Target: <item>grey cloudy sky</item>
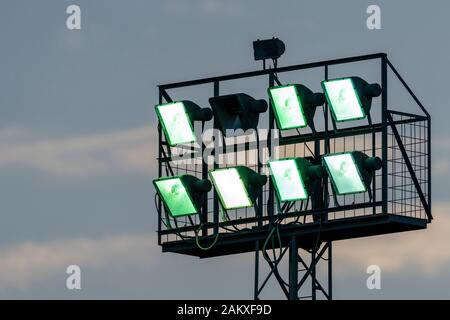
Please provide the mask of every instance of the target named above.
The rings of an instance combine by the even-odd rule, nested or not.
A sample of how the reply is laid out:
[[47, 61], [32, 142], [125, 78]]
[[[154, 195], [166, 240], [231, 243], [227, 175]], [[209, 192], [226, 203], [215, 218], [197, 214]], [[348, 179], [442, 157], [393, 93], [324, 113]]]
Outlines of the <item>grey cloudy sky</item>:
[[[450, 176], [450, 153], [446, 77], [450, 70], [450, 44], [447, 40], [449, 1], [316, 1], [131, 0], [64, 1], [60, 0], [3, 0], [0, 5], [0, 196], [1, 209], [0, 238], [0, 298], [252, 298], [252, 254], [206, 260], [161, 253], [156, 244], [156, 214], [153, 205], [156, 148], [155, 139], [156, 122], [153, 107], [157, 102], [156, 84], [258, 69], [261, 65], [253, 61], [251, 40], [277, 36], [285, 41], [288, 48], [279, 65], [286, 65], [377, 52], [387, 52], [391, 60], [428, 108], [433, 118], [434, 158], [433, 163], [434, 213], [436, 220], [428, 231], [336, 243], [335, 253], [335, 298], [450, 298], [450, 255], [448, 230], [450, 225], [448, 180]], [[71, 264], [82, 266], [82, 291], [76, 292], [65, 289], [65, 267]], [[366, 267], [373, 263], [380, 265], [383, 271], [382, 291], [366, 290]], [[82, 11], [82, 30], [69, 32], [66, 27], [66, 6], [78, 4]], [[382, 11], [382, 30], [370, 31], [366, 28], [366, 9], [369, 4], [378, 4]], [[265, 297], [280, 297], [275, 291]]]

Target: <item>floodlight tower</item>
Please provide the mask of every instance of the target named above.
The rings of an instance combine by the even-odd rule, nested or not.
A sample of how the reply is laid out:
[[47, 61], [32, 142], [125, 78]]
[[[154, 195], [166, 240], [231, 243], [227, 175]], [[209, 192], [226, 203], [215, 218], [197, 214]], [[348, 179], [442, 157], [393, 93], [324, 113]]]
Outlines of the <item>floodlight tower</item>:
[[[154, 180], [156, 192], [155, 203], [158, 214], [158, 243], [164, 251], [206, 258], [251, 252], [255, 254], [254, 300], [261, 299], [268, 282], [273, 277], [279, 285], [282, 293], [289, 300], [333, 298], [332, 281], [332, 245], [334, 241], [424, 229], [431, 220], [431, 116], [384, 53], [379, 53], [282, 67], [278, 67], [277, 60], [285, 51], [285, 44], [277, 38], [254, 41], [254, 58], [265, 62], [261, 70], [168, 84], [159, 85], [159, 102], [155, 109], [159, 121], [158, 178]], [[235, 141], [230, 164], [217, 162], [227, 142], [229, 130], [248, 129], [268, 128], [268, 136], [256, 135], [257, 146]], [[365, 74], [328, 78], [332, 67], [378, 60], [382, 77], [369, 81]], [[267, 98], [254, 97], [242, 92], [221, 94], [221, 83], [238, 80], [241, 87], [244, 79], [267, 77], [267, 86], [259, 91]], [[395, 110], [388, 105], [388, 76], [390, 72], [412, 98], [419, 112], [412, 111], [413, 105], [405, 103], [405, 110]], [[198, 104], [187, 100], [172, 100], [169, 90], [210, 84], [212, 88], [212, 97]], [[315, 85], [323, 90], [319, 93], [306, 78], [298, 77], [298, 83], [283, 83], [278, 75], [316, 69], [323, 80]], [[196, 131], [205, 128], [216, 129], [222, 136], [222, 147], [216, 140], [210, 153], [206, 141], [199, 141]], [[183, 150], [193, 162], [178, 162], [173, 152], [175, 147]], [[259, 147], [265, 140], [270, 159], [260, 158]], [[262, 277], [264, 270], [260, 260], [262, 255], [270, 270]], [[255, 164], [248, 159], [255, 150], [257, 155]], [[237, 164], [239, 153], [243, 153], [244, 164]], [[273, 65], [266, 68], [266, 59], [272, 59]], [[213, 155], [214, 161], [209, 161], [205, 154]], [[275, 142], [268, 137], [279, 136]], [[324, 263], [325, 275], [319, 265]], [[268, 117], [261, 117], [267, 111]]]

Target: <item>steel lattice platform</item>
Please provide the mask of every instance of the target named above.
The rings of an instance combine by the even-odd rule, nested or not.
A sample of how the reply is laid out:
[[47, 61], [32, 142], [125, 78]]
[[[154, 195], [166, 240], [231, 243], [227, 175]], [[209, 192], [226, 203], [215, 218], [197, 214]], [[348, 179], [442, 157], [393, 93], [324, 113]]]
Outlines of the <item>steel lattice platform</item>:
[[[320, 231], [320, 242], [357, 238], [409, 231], [426, 229], [428, 220], [410, 217], [388, 214], [377, 214], [375, 215], [365, 216], [337, 219], [324, 222], [320, 225], [319, 222], [296, 225], [281, 225], [280, 230], [282, 230], [281, 234], [282, 246], [286, 246], [292, 236], [296, 235], [299, 248], [310, 249], [315, 246]], [[268, 225], [260, 228], [254, 228], [248, 231], [243, 231], [235, 233], [221, 233], [215, 246], [208, 250], [201, 250], [196, 244], [194, 239], [166, 242], [162, 244], [162, 251], [195, 256], [203, 258], [251, 252], [255, 251], [255, 241], [259, 241], [263, 242], [268, 237], [269, 231]], [[206, 245], [214, 239], [201, 239]], [[267, 248], [272, 248], [270, 244]]]

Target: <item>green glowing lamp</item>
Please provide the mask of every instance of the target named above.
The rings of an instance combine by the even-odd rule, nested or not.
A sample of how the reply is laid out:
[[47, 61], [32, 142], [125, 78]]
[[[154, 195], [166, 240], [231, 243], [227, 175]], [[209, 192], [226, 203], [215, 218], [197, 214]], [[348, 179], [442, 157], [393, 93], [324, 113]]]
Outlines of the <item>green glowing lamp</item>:
[[313, 93], [311, 90], [304, 86], [299, 84], [292, 84], [294, 85], [278, 86], [269, 88], [268, 90], [278, 127], [280, 130], [284, 130], [307, 127], [309, 125], [314, 130], [314, 124], [313, 120], [316, 108], [324, 103], [324, 95], [321, 93]]
[[358, 77], [350, 77], [348, 78], [342, 78], [325, 81], [322, 82], [322, 86], [333, 117], [336, 122], [340, 122], [361, 119], [365, 118], [370, 112], [372, 98], [380, 96], [381, 92], [381, 88], [379, 84], [369, 84], [364, 80]]
[[370, 185], [374, 172], [382, 167], [382, 160], [378, 157], [370, 157], [363, 153], [358, 151], [353, 151], [353, 152], [329, 154], [322, 157], [322, 161], [331, 179], [334, 190], [338, 195], [353, 194], [367, 191]]
[[174, 146], [182, 144], [191, 143], [196, 141], [194, 130], [194, 121], [208, 121], [212, 119], [213, 114], [210, 108], [202, 108], [190, 101], [180, 101], [164, 104], [156, 105], [155, 108], [158, 118], [161, 124], [167, 141], [170, 146]]
[[213, 170], [209, 172], [212, 182], [220, 200], [222, 207], [227, 210], [230, 209], [244, 208], [253, 206], [260, 190], [267, 181], [267, 176], [259, 174], [249, 168], [242, 166], [238, 166], [236, 167], [225, 168]]
[[162, 201], [170, 216], [177, 217], [198, 214], [200, 209], [202, 198], [207, 192], [211, 190], [212, 186], [210, 180], [202, 180], [190, 175], [181, 175], [183, 176], [170, 177], [166, 177], [154, 180], [153, 183]]
[[311, 192], [313, 188], [312, 182], [323, 177], [323, 169], [321, 165], [313, 165], [309, 160], [302, 158], [286, 158], [281, 160], [270, 161], [269, 165], [271, 173], [271, 177], [279, 200], [281, 202], [289, 201], [306, 200]]

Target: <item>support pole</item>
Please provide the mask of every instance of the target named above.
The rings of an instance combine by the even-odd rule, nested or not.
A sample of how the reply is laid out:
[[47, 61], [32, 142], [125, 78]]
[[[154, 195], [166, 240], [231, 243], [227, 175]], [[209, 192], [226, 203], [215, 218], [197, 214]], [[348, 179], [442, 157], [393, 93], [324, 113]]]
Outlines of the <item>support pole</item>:
[[315, 263], [316, 257], [316, 248], [313, 248], [312, 252], [311, 253], [311, 267], [310, 265], [311, 271], [311, 299], [315, 301], [316, 299], [316, 261]]
[[381, 75], [382, 99], [381, 103], [382, 111], [382, 204], [382, 213], [385, 214], [388, 212], [388, 171], [387, 173], [388, 167], [387, 163], [388, 153], [388, 135], [387, 128], [388, 130], [387, 117], [388, 114], [387, 109], [388, 104], [387, 91], [387, 55], [383, 53], [381, 60]]
[[297, 260], [298, 251], [297, 240], [295, 236], [292, 236], [292, 237], [289, 250], [289, 300], [293, 301], [298, 300], [298, 287], [297, 289], [298, 281], [298, 258]]
[[[272, 144], [273, 130], [275, 130], [275, 117], [272, 106], [272, 103], [269, 98], [269, 131], [267, 137], [267, 146], [269, 154], [269, 157], [272, 157], [274, 152], [274, 147]], [[271, 218], [274, 214], [274, 203], [275, 199], [274, 190], [272, 179], [269, 179], [269, 190], [267, 208], [267, 215]], [[272, 72], [269, 75], [269, 88], [274, 86], [275, 82], [275, 76]], [[270, 220], [268, 225], [272, 226], [272, 220]]]
[[333, 299], [332, 290], [332, 241], [328, 241], [328, 300], [332, 300]]
[[[214, 191], [213, 202], [213, 214], [214, 230], [214, 234], [217, 234], [219, 231], [219, 226], [218, 228], [219, 220], [219, 203], [217, 194]], [[215, 140], [219, 137], [214, 137], [214, 145], [213, 156], [214, 154], [213, 167], [214, 169], [218, 168], [218, 164], [216, 160], [218, 160], [219, 146], [220, 148], [218, 141]], [[215, 81], [213, 84], [213, 91], [214, 97], [216, 97], [220, 95], [220, 90], [219, 81]], [[213, 127], [214, 129], [218, 127], [217, 121], [215, 117], [214, 118], [214, 122]]]
[[255, 266], [254, 285], [254, 299], [255, 301], [259, 300], [259, 241], [255, 241]]

